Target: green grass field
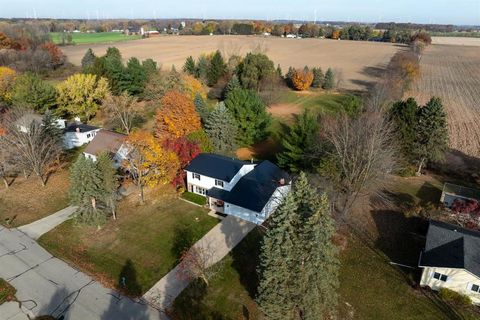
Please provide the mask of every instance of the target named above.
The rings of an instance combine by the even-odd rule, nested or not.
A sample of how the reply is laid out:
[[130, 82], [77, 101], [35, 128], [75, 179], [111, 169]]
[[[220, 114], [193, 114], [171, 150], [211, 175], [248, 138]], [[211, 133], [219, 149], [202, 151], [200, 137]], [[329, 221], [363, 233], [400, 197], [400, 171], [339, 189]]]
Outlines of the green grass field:
[[[118, 217], [117, 221], [109, 221], [100, 231], [93, 227], [75, 225], [74, 221], [68, 221], [41, 237], [39, 241], [49, 252], [77, 266], [100, 281], [134, 296], [140, 295], [148, 290], [177, 264], [182, 250], [191, 245], [217, 224], [218, 220], [207, 215], [207, 211], [194, 205], [189, 204], [170, 195], [154, 203], [147, 202], [144, 206], [128, 202], [120, 202], [117, 210]], [[126, 287], [121, 286], [122, 277], [125, 277]]]
[[[141, 39], [141, 36], [137, 35], [131, 35], [127, 36], [122, 33], [114, 32], [103, 32], [99, 33], [71, 33], [72, 37], [73, 44], [87, 44], [106, 43], [123, 41]], [[61, 43], [60, 33], [56, 32], [52, 32], [50, 35], [53, 42], [57, 44]]]

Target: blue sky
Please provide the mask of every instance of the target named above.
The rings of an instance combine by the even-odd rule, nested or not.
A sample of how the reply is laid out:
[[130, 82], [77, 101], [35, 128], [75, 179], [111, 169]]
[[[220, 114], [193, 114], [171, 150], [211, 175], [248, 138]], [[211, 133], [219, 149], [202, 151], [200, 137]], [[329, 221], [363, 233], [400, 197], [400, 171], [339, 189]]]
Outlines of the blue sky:
[[383, 21], [456, 24], [475, 24], [480, 25], [480, 0], [349, 0], [196, 0], [73, 0], [0, 0], [0, 17], [36, 17], [71, 18], [178, 18], [185, 17], [189, 18], [262, 19], [289, 19], [314, 20], [315, 14], [318, 20], [341, 20], [371, 22]]

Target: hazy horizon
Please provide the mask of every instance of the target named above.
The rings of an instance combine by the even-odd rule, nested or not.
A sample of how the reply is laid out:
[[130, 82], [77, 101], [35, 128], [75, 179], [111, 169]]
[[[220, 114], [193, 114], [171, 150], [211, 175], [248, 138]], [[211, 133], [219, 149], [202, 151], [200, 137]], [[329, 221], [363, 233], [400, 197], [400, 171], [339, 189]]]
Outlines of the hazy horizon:
[[334, 3], [327, 3], [323, 4], [309, 0], [299, 0], [294, 4], [286, 1], [262, 0], [264, 1], [245, 0], [238, 4], [231, 2], [227, 6], [225, 1], [216, 0], [200, 3], [190, 0], [183, 0], [181, 4], [164, 1], [140, 0], [133, 2], [107, 0], [103, 1], [85, 0], [80, 2], [53, 0], [43, 0], [41, 4], [34, 0], [18, 0], [14, 3], [2, 4], [6, 0], [0, 0], [1, 9], [0, 18], [35, 18], [78, 19], [175, 19], [179, 18], [192, 19], [239, 19], [321, 21], [338, 21], [371, 23], [384, 22], [469, 25], [480, 25], [480, 0], [459, 0], [454, 2], [447, 0], [428, 0], [420, 2], [412, 0], [403, 0], [386, 4], [380, 0], [365, 0], [361, 2], [353, 0], [340, 0]]

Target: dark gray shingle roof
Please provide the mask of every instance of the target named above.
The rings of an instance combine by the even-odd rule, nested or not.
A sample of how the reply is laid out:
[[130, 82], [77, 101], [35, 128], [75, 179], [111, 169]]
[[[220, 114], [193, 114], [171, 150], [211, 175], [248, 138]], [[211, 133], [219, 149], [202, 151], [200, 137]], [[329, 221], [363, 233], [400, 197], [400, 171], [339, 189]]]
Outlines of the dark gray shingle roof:
[[264, 161], [259, 164], [251, 171], [240, 179], [232, 189], [230, 192], [216, 188], [213, 188], [207, 191], [207, 195], [212, 197], [256, 212], [260, 212], [268, 202], [274, 192], [280, 185], [280, 180], [283, 179], [288, 183], [288, 174], [269, 161]]
[[419, 263], [422, 266], [453, 268], [461, 268], [467, 270], [480, 278], [480, 232], [465, 229], [458, 226], [438, 221], [431, 221], [428, 230], [426, 244]]
[[65, 129], [66, 132], [76, 132], [77, 128], [81, 131], [79, 132], [90, 132], [101, 128], [97, 127], [81, 123], [71, 123], [67, 125]]
[[185, 169], [185, 170], [228, 182], [230, 182], [242, 167], [244, 165], [249, 163], [240, 160], [219, 155], [215, 154], [206, 153], [202, 153], [195, 157]]

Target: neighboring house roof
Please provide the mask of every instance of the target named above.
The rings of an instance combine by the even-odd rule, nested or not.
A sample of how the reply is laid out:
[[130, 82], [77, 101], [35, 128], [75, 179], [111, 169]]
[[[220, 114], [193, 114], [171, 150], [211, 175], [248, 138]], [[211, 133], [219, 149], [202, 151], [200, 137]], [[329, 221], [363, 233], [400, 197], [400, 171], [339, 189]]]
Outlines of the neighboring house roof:
[[445, 183], [444, 185], [443, 192], [449, 194], [466, 198], [471, 199], [475, 199], [480, 201], [480, 190], [478, 190], [471, 188], [453, 184], [449, 183]]
[[427, 235], [426, 245], [419, 262], [420, 266], [452, 268], [459, 268], [464, 269], [479, 277], [480, 277], [480, 232], [465, 229], [458, 226], [438, 221], [431, 221], [429, 227]]
[[67, 125], [65, 129], [65, 132], [77, 132], [77, 127], [79, 130], [79, 131], [83, 133], [92, 131], [100, 129], [101, 128], [97, 127], [81, 123], [71, 123]]
[[264, 161], [259, 164], [251, 171], [240, 179], [235, 185], [230, 192], [215, 187], [207, 191], [207, 195], [216, 199], [257, 212], [261, 212], [277, 188], [283, 185], [279, 182], [283, 179], [285, 184], [287, 184], [289, 178], [288, 174], [269, 161]]
[[92, 141], [88, 144], [84, 152], [84, 153], [93, 155], [98, 156], [101, 152], [106, 152], [110, 154], [116, 154], [124, 142], [126, 135], [106, 130], [100, 130], [95, 136]]
[[185, 169], [185, 170], [228, 182], [230, 182], [233, 178], [243, 166], [248, 163], [240, 160], [228, 157], [215, 154], [206, 153], [202, 153], [193, 159]]

